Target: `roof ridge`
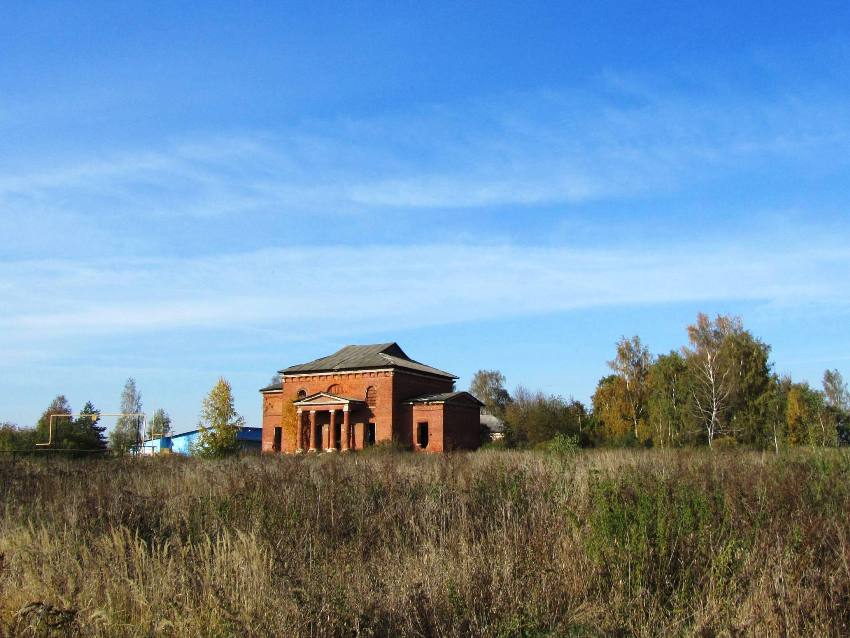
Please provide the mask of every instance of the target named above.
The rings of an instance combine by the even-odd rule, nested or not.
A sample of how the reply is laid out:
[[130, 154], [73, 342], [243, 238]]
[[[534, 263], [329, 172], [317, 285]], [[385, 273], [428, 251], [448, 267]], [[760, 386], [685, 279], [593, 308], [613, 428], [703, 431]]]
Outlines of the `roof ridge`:
[[304, 363], [287, 367], [279, 372], [283, 374], [303, 373], [323, 371], [340, 371], [348, 369], [367, 368], [374, 368], [386, 365], [445, 377], [457, 378], [451, 374], [415, 360], [408, 356], [396, 341], [388, 343], [360, 345], [350, 344], [329, 355]]

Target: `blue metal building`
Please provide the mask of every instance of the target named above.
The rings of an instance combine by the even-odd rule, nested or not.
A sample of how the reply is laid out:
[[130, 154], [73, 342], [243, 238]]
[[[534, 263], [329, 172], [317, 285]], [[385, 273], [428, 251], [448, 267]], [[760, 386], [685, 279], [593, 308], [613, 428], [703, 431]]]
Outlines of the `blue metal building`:
[[[167, 450], [173, 453], [191, 455], [191, 446], [197, 440], [200, 430], [195, 429], [189, 431], [169, 436], [155, 438], [145, 441], [142, 445], [142, 454], [156, 454]], [[243, 427], [238, 431], [237, 438], [241, 451], [260, 451], [261, 447], [262, 427]]]

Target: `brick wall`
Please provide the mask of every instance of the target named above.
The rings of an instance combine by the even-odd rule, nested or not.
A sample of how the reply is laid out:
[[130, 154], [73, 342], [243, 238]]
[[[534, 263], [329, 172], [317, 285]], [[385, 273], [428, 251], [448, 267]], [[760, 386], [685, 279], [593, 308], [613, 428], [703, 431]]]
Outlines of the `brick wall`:
[[[412, 435], [411, 444], [414, 450], [419, 450], [430, 452], [441, 452], [455, 450], [474, 450], [480, 446], [480, 406], [457, 402], [447, 402], [449, 403], [416, 405], [412, 406], [409, 415]], [[419, 446], [418, 433], [421, 422], [428, 422], [429, 441], [427, 447], [423, 450]]]
[[395, 412], [396, 432], [396, 438], [402, 445], [412, 445], [414, 436], [414, 423], [411, 417], [410, 406], [404, 406], [405, 401], [422, 395], [449, 392], [454, 389], [454, 380], [447, 378], [422, 376], [401, 371], [396, 371], [393, 388], [396, 408]]
[[[353, 409], [348, 417], [355, 434], [355, 447], [362, 447], [364, 426], [370, 422], [375, 424], [375, 442], [388, 441], [394, 438], [407, 445], [412, 441], [412, 428], [409, 409], [401, 404], [404, 400], [425, 394], [452, 391], [454, 383], [451, 379], [412, 374], [396, 369], [387, 371], [364, 371], [285, 376], [282, 389], [279, 393], [263, 393], [263, 451], [273, 451], [274, 427], [279, 427], [283, 402], [297, 399], [301, 389], [307, 396], [320, 392], [327, 392], [333, 386], [338, 386], [333, 393], [365, 401], [367, 388], [371, 386], [376, 390], [375, 406]], [[284, 452], [293, 452], [296, 448], [295, 431], [287, 431], [284, 436], [282, 446]], [[318, 411], [317, 421], [321, 427], [328, 422], [327, 412]], [[304, 423], [309, 423], [307, 414]]]
[[281, 392], [268, 392], [263, 394], [262, 445], [262, 451], [272, 451], [274, 440], [274, 428], [281, 426], [281, 419], [283, 402], [283, 398]]
[[480, 446], [480, 408], [477, 404], [455, 403], [447, 403], [444, 418], [444, 450], [474, 450]]
[[[412, 442], [414, 451], [440, 452], [444, 451], [444, 412], [445, 404], [423, 404], [412, 406], [412, 422], [411, 422], [413, 441]], [[428, 422], [428, 443], [425, 449], [420, 448], [420, 442], [418, 439], [418, 424], [422, 422]]]

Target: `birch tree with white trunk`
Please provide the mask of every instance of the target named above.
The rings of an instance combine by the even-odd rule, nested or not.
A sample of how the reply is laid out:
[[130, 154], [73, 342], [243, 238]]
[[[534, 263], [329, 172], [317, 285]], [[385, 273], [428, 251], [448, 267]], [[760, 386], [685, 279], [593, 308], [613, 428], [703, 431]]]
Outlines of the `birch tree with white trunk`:
[[695, 324], [688, 327], [688, 334], [691, 346], [685, 349], [685, 354], [693, 369], [694, 375], [694, 387], [692, 391], [696, 415], [706, 434], [709, 447], [712, 447], [717, 436], [724, 433], [724, 417], [729, 407], [731, 398], [735, 385], [735, 361], [724, 354], [724, 346], [728, 337], [743, 331], [741, 318], [718, 315], [713, 322], [707, 315], [700, 313]]
[[652, 357], [647, 347], [642, 344], [639, 337], [635, 336], [630, 339], [623, 336], [616, 345], [616, 358], [608, 362], [609, 367], [617, 373], [625, 383], [626, 398], [629, 408], [629, 415], [636, 441], [640, 439], [640, 424], [646, 420], [648, 387], [648, 378], [652, 362]]

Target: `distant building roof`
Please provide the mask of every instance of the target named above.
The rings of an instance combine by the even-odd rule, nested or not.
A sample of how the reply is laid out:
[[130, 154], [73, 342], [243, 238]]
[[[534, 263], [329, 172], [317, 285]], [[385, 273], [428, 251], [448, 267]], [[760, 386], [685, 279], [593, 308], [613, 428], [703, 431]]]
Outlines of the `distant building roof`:
[[492, 433], [503, 433], [505, 430], [505, 425], [503, 421], [496, 416], [486, 413], [482, 413], [480, 416], [480, 423], [486, 427]]
[[453, 379], [457, 379], [455, 375], [410, 359], [396, 342], [382, 344], [364, 345], [348, 345], [333, 354], [307, 363], [291, 366], [280, 371], [283, 375], [381, 368], [398, 368]]
[[[181, 440], [187, 438], [191, 439], [196, 438], [201, 429], [194, 429], [178, 433], [173, 433], [168, 435], [150, 438], [142, 442], [141, 447], [148, 448], [156, 446], [159, 447], [170, 447], [175, 440]], [[258, 440], [262, 433], [262, 428], [255, 426], [241, 426], [237, 433], [237, 440]]]
[[431, 403], [443, 403], [457, 401], [463, 401], [473, 403], [479, 406], [483, 406], [482, 402], [468, 392], [464, 391], [449, 392], [425, 395], [404, 401], [408, 404]]
[[[194, 435], [201, 431], [199, 427], [194, 429], [185, 431], [178, 433], [174, 433], [161, 437], [154, 437], [149, 439], [145, 442], [177, 438]], [[261, 432], [262, 428], [259, 426], [241, 426], [238, 431], [250, 433], [257, 432]]]
[[269, 392], [282, 390], [282, 383], [279, 379], [278, 381], [274, 382], [258, 391], [262, 392]]

